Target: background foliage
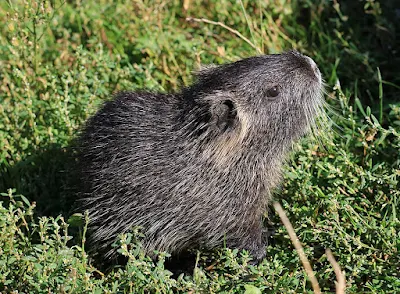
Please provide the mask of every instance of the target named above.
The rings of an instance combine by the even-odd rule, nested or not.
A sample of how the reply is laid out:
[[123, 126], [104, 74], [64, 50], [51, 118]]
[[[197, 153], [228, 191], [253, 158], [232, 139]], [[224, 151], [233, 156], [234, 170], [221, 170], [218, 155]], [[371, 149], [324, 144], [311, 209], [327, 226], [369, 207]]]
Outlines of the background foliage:
[[[164, 267], [165, 254], [160, 254], [159, 261], [154, 263], [144, 256], [135, 232], [122, 237], [121, 252], [130, 258], [128, 264], [105, 274], [91, 265], [84, 251], [84, 239], [73, 238], [66, 222], [73, 198], [68, 185], [71, 143], [85, 120], [96, 111], [100, 103], [119, 90], [150, 89], [160, 91], [173, 91], [191, 82], [191, 72], [201, 64], [228, 62], [257, 54], [256, 48], [265, 53], [275, 53], [294, 48], [314, 58], [328, 83], [326, 99], [330, 106], [331, 130], [320, 132], [317, 140], [307, 138], [297, 145], [286, 167], [285, 180], [276, 197], [284, 206], [313, 266], [322, 289], [327, 292], [334, 291], [335, 274], [326, 258], [325, 249], [330, 248], [346, 274], [348, 292], [400, 293], [399, 263], [400, 235], [399, 231], [400, 171], [400, 56], [399, 52], [400, 8], [395, 1], [311, 1], [307, 0], [281, 1], [194, 1], [137, 0], [63, 1], [56, 0], [8, 1], [0, 4], [0, 76], [0, 291], [7, 293], [11, 291], [43, 293], [167, 292], [286, 293], [311, 292], [310, 285], [284, 228], [273, 211], [269, 213], [270, 222], [278, 229], [273, 243], [267, 247], [267, 258], [258, 266], [249, 265], [248, 253], [223, 249], [210, 253], [199, 253], [194, 273], [173, 277]], [[206, 18], [201, 21], [186, 18]]]

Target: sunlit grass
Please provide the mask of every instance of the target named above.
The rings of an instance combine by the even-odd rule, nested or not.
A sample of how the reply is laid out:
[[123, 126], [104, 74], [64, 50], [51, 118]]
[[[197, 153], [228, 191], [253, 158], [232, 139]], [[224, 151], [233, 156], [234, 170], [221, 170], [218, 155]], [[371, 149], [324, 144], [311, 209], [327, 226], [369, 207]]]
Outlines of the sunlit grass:
[[400, 119], [398, 58], [392, 63], [387, 61], [396, 54], [392, 34], [399, 24], [391, 16], [395, 1], [327, 1], [182, 1], [149, 0], [145, 1], [3, 1], [0, 5], [1, 30], [0, 41], [0, 193], [0, 290], [39, 293], [189, 292], [264, 293], [288, 293], [311, 292], [312, 288], [284, 227], [273, 210], [268, 213], [271, 222], [276, 228], [274, 243], [268, 246], [266, 259], [258, 266], [250, 265], [248, 253], [225, 249], [210, 253], [200, 252], [194, 274], [173, 278], [164, 267], [165, 253], [160, 253], [159, 261], [154, 263], [142, 253], [136, 233], [122, 236], [121, 253], [129, 257], [128, 265], [104, 273], [92, 266], [84, 250], [84, 243], [71, 231], [66, 222], [73, 200], [69, 190], [67, 173], [73, 141], [83, 123], [107, 99], [120, 90], [148, 89], [155, 91], [173, 91], [191, 82], [191, 74], [203, 64], [228, 62], [260, 53], [275, 53], [294, 48], [310, 56], [317, 62], [327, 83], [326, 101], [332, 111], [327, 111], [330, 117], [315, 134], [315, 138], [305, 138], [297, 145], [285, 168], [284, 180], [275, 197], [284, 207], [324, 292], [335, 291], [335, 273], [324, 252], [329, 247], [344, 272], [349, 293], [377, 292], [382, 293], [400, 293], [399, 264], [400, 237], [399, 233]]

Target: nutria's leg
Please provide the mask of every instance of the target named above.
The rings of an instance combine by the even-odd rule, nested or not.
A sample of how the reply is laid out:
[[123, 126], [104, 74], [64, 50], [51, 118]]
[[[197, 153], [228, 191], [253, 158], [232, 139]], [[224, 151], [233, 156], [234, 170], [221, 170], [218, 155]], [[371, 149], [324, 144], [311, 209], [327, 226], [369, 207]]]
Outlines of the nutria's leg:
[[266, 245], [261, 241], [260, 242], [253, 240], [255, 241], [251, 244], [249, 244], [248, 248], [243, 248], [250, 252], [252, 257], [252, 262], [253, 264], [257, 264], [261, 262], [264, 258], [266, 255], [266, 248], [265, 250]]
[[261, 222], [260, 223], [254, 224], [250, 226], [247, 232], [247, 236], [243, 236], [242, 243], [237, 246], [240, 249], [244, 249], [250, 252], [254, 264], [257, 264], [262, 261], [262, 260], [266, 255], [266, 251], [265, 249], [266, 245], [264, 242], [262, 225]]

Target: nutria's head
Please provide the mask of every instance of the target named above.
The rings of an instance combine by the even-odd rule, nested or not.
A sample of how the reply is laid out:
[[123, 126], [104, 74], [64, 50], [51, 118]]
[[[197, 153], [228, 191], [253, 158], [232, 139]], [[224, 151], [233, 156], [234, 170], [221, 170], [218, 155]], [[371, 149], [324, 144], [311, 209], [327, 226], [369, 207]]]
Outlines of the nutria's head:
[[195, 107], [199, 107], [203, 115], [200, 116], [202, 121], [197, 127], [203, 130], [206, 136], [214, 135], [220, 138], [217, 145], [224, 149], [226, 153], [233, 151], [234, 146], [241, 148], [245, 145], [262, 144], [266, 151], [283, 150], [290, 145], [292, 141], [304, 134], [314, 122], [315, 117], [322, 110], [323, 98], [323, 85], [319, 69], [312, 59], [295, 51], [291, 51], [281, 54], [256, 56], [225, 65], [208, 67], [199, 71], [194, 85], [184, 91], [185, 99], [191, 101]]

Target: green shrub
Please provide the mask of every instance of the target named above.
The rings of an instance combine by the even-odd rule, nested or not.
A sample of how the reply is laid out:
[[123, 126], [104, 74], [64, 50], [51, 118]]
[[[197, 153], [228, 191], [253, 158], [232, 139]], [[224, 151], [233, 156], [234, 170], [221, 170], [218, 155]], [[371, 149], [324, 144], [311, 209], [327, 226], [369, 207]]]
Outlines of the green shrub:
[[326, 97], [330, 110], [330, 129], [317, 130], [315, 138], [306, 138], [296, 146], [285, 168], [285, 179], [275, 196], [283, 205], [313, 266], [323, 291], [333, 292], [335, 276], [324, 250], [330, 247], [346, 275], [348, 292], [400, 293], [399, 263], [400, 234], [399, 209], [400, 143], [399, 58], [394, 37], [400, 23], [395, 15], [395, 1], [243, 1], [186, 1], [144, 0], [60, 1], [36, 0], [32, 1], [3, 1], [0, 5], [0, 18], [5, 25], [0, 27], [0, 208], [0, 291], [26, 293], [156, 293], [182, 292], [187, 293], [288, 293], [311, 292], [310, 284], [284, 228], [273, 211], [268, 213], [269, 220], [277, 229], [274, 244], [267, 247], [267, 258], [258, 266], [250, 265], [248, 253], [224, 248], [211, 253], [199, 252], [194, 273], [174, 277], [164, 268], [165, 252], [154, 262], [143, 254], [137, 232], [121, 236], [120, 252], [129, 258], [127, 264], [103, 274], [92, 265], [84, 250], [84, 242], [72, 233], [65, 221], [73, 201], [67, 176], [74, 139], [85, 120], [107, 99], [120, 90], [150, 89], [156, 91], [173, 91], [191, 82], [191, 72], [201, 64], [227, 62], [262, 52], [273, 53], [292, 48], [305, 52], [316, 60], [328, 84]]

